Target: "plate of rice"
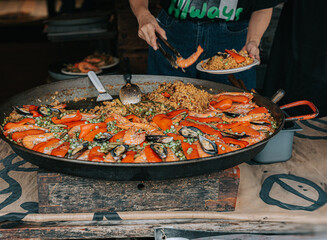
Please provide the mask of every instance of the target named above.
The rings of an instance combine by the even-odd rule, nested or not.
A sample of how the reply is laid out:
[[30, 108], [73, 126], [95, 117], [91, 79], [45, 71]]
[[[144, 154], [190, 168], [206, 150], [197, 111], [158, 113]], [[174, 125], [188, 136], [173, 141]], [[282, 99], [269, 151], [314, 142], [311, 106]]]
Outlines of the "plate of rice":
[[[219, 52], [214, 56], [205, 60], [202, 61], [197, 64], [196, 69], [200, 71], [209, 73], [214, 74], [228, 74], [235, 73], [247, 70], [261, 63], [260, 62], [260, 61], [256, 59], [252, 59], [245, 50], [241, 50], [240, 53], [233, 49], [233, 50], [228, 51], [232, 53], [230, 54], [228, 53], [223, 53]], [[238, 57], [240, 57], [244, 60], [242, 62], [238, 61], [235, 57], [235, 56], [230, 55], [235, 53], [237, 58]]]

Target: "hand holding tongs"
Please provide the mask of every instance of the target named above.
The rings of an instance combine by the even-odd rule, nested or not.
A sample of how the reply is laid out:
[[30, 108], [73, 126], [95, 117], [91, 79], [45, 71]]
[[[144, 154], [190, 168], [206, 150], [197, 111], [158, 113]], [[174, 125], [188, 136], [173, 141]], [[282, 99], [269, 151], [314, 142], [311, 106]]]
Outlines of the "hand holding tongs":
[[165, 39], [159, 34], [156, 31], [157, 40], [157, 44], [160, 51], [169, 62], [172, 66], [173, 67], [177, 69], [178, 67], [177, 62], [176, 64], [176, 59], [171, 55], [164, 50], [161, 45], [158, 41], [159, 38], [172, 52], [173, 52], [177, 59], [178, 58], [182, 58], [181, 54]]

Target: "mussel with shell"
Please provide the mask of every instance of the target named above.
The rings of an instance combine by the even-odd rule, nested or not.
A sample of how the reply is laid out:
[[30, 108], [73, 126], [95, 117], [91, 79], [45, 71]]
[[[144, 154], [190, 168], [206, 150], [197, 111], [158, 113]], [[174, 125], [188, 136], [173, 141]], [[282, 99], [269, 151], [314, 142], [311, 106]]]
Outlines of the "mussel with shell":
[[239, 139], [249, 137], [249, 135], [248, 135], [244, 132], [240, 133], [234, 132], [227, 130], [220, 130], [221, 134], [225, 137], [231, 137], [229, 138]]
[[88, 149], [89, 144], [86, 140], [85, 142], [80, 143], [78, 146], [73, 149], [71, 153], [68, 154], [68, 157], [73, 159], [77, 159], [84, 151]]
[[168, 143], [172, 141], [173, 141], [173, 137], [168, 136], [164, 135], [147, 135], [146, 138], [147, 141], [150, 141], [158, 143]]
[[96, 135], [93, 140], [93, 141], [101, 143], [108, 141], [109, 141], [112, 136], [112, 135], [106, 132], [103, 133], [98, 135]]
[[199, 135], [199, 141], [202, 148], [204, 152], [208, 153], [209, 154], [214, 155], [218, 153], [218, 149], [216, 143], [213, 141], [212, 141], [201, 135]]
[[42, 115], [46, 117], [51, 115], [53, 111], [52, 110], [50, 107], [45, 106], [42, 106], [38, 107], [37, 111]]
[[120, 144], [122, 145], [119, 145], [112, 149], [110, 152], [115, 160], [118, 160], [122, 158], [123, 154], [127, 151], [128, 147], [128, 145]]
[[220, 52], [218, 52], [215, 54], [219, 57], [220, 56], [224, 58], [225, 60], [229, 55], [230, 54], [223, 52], [225, 53]]
[[263, 121], [251, 121], [250, 123], [255, 125], [264, 126], [270, 126], [271, 124], [271, 123]]
[[162, 159], [165, 159], [167, 156], [168, 152], [167, 150], [162, 144], [154, 143], [155, 144], [151, 144], [150, 146], [153, 151]]
[[42, 106], [38, 107], [37, 111], [41, 114], [46, 117], [52, 115], [54, 113], [59, 114], [62, 112], [59, 109], [51, 107], [52, 106], [46, 105], [44, 106]]
[[190, 138], [197, 138], [198, 136], [203, 134], [203, 132], [197, 128], [195, 127], [189, 126], [186, 126], [182, 127], [179, 131], [179, 132], [183, 137]]
[[227, 112], [223, 112], [223, 115], [224, 113], [227, 117], [234, 118], [239, 117], [242, 115], [238, 113]]
[[18, 114], [25, 116], [31, 116], [34, 114], [30, 113], [31, 112], [27, 109], [22, 107], [16, 106], [14, 108]]

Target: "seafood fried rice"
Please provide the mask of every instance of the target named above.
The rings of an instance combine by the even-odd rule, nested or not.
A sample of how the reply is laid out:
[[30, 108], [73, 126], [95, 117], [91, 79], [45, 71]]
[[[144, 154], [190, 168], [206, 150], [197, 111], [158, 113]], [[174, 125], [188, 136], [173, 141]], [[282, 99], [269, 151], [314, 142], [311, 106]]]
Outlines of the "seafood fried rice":
[[276, 130], [276, 123], [268, 109], [258, 106], [252, 100], [253, 94], [244, 92], [224, 92], [214, 95], [199, 89], [192, 85], [181, 82], [162, 83], [155, 91], [145, 95], [140, 103], [132, 105], [123, 105], [119, 99], [102, 103], [91, 109], [69, 109], [66, 103], [51, 105], [30, 105], [14, 106], [14, 109], [1, 125], [3, 135], [11, 141], [28, 149], [48, 155], [86, 161], [107, 162], [114, 163], [121, 162], [126, 163], [165, 162], [180, 161], [208, 157], [236, 151], [264, 140]]
[[242, 67], [245, 66], [252, 64], [254, 60], [250, 58], [247, 52], [248, 51], [242, 50], [238, 52], [234, 49], [231, 50], [231, 51], [238, 54], [243, 57], [245, 58], [245, 60], [239, 63], [238, 63], [234, 57], [227, 53], [223, 53], [219, 52], [214, 56], [205, 61], [202, 62], [202, 68], [206, 70], [224, 70]]
[[197, 88], [193, 85], [189, 83], [185, 84], [179, 81], [172, 83], [166, 83], [162, 84], [153, 92], [146, 95], [145, 98], [156, 102], [160, 102], [170, 106], [176, 109], [181, 108], [186, 108], [192, 111], [198, 112], [202, 112], [208, 109], [209, 104], [212, 99], [212, 95], [205, 91], [206, 90], [201, 90]]

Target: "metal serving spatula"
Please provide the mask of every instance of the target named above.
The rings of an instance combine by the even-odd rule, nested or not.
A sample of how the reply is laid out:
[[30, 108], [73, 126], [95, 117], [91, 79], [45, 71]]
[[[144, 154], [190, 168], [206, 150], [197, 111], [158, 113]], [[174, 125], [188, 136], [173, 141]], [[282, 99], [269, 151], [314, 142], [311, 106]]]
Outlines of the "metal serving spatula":
[[96, 101], [103, 101], [112, 100], [113, 98], [109, 93], [108, 94], [97, 76], [94, 71], [89, 71], [88, 74], [88, 76], [91, 81], [97, 90], [99, 94]]
[[135, 104], [141, 101], [142, 92], [141, 91], [139, 87], [135, 84], [131, 83], [132, 75], [129, 73], [131, 72], [130, 69], [129, 59], [127, 58], [123, 58], [123, 62], [122, 68], [123, 66], [124, 75], [123, 75], [126, 82], [126, 84], [121, 88], [119, 93], [119, 97], [121, 101], [124, 105], [129, 104]]

